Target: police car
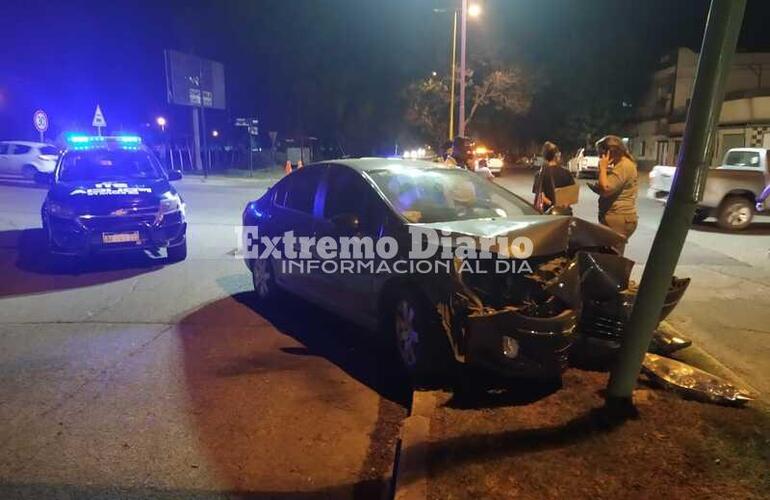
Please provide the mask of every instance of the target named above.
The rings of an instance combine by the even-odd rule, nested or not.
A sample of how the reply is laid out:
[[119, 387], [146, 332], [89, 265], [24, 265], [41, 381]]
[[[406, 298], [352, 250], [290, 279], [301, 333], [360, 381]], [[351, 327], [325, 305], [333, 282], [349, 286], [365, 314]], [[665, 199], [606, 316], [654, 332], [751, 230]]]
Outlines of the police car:
[[55, 255], [84, 256], [100, 252], [142, 249], [156, 251], [161, 248], [167, 248], [168, 261], [183, 261], [187, 256], [185, 204], [169, 181], [181, 179], [181, 172], [166, 171], [152, 152], [135, 136], [100, 137], [82, 136], [69, 136], [67, 140], [68, 146], [52, 174], [38, 174], [51, 186], [41, 209], [43, 229], [48, 238], [49, 251]]

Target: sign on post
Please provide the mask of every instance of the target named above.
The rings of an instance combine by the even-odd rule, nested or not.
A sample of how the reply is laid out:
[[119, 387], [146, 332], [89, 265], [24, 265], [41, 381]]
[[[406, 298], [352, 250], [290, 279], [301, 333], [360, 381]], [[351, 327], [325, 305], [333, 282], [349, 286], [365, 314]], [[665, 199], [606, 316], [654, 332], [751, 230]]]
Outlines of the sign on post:
[[33, 122], [36, 129], [39, 133], [41, 143], [44, 142], [44, 132], [47, 131], [49, 124], [48, 116], [43, 110], [39, 109], [34, 112], [33, 117]]
[[107, 126], [107, 124], [101, 109], [99, 105], [97, 105], [95, 111], [94, 116], [92, 122], [92, 126], [96, 127], [98, 131], [98, 135], [101, 136], [102, 134], [102, 128]]

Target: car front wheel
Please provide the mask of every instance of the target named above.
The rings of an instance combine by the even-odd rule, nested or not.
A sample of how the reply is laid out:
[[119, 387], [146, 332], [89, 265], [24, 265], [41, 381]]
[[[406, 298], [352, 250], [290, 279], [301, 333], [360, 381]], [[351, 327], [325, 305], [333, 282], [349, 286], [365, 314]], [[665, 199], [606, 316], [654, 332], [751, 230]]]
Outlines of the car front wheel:
[[436, 382], [443, 376], [447, 374], [455, 362], [447, 339], [441, 328], [438, 315], [425, 298], [410, 290], [406, 289], [398, 293], [392, 303], [390, 314], [389, 329], [394, 338], [399, 358], [416, 385], [424, 385]]
[[179, 262], [184, 261], [187, 257], [187, 243], [185, 238], [183, 242], [179, 245], [173, 246], [167, 248], [167, 257], [169, 261], [174, 262]]
[[748, 227], [753, 219], [754, 210], [750, 200], [742, 196], [732, 196], [725, 199], [721, 205], [719, 211], [717, 222], [720, 227], [727, 230], [735, 231], [744, 229]]

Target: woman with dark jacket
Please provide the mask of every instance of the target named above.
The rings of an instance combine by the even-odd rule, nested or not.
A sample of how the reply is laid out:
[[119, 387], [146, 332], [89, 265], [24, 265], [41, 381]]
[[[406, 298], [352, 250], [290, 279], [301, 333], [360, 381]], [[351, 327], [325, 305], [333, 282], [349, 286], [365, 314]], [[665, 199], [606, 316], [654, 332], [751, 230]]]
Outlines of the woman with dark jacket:
[[544, 159], [544, 164], [536, 175], [533, 187], [533, 192], [535, 195], [535, 207], [543, 213], [558, 215], [572, 215], [572, 209], [568, 206], [554, 206], [556, 199], [555, 189], [569, 186], [575, 184], [575, 182], [570, 172], [561, 165], [561, 153], [558, 148], [554, 143], [548, 141], [544, 143], [542, 150], [542, 155]]

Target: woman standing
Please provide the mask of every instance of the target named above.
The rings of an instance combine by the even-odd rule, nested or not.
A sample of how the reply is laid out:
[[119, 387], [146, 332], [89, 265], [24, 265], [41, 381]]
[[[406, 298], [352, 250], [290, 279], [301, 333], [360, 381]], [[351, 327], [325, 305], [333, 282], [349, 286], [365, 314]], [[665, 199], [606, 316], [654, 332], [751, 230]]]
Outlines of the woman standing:
[[558, 148], [554, 143], [548, 141], [544, 143], [542, 150], [542, 155], [544, 159], [544, 164], [536, 176], [532, 191], [535, 195], [535, 207], [543, 213], [558, 215], [572, 215], [572, 209], [568, 206], [553, 206], [556, 202], [556, 189], [569, 186], [575, 184], [573, 177], [561, 164], [561, 153]]
[[[598, 182], [591, 188], [599, 194], [598, 209], [599, 222], [625, 237], [627, 242], [637, 228], [638, 218], [636, 207], [636, 201], [638, 189], [637, 164], [620, 137], [609, 135], [597, 141], [596, 146], [600, 156]], [[624, 253], [625, 243], [616, 248], [620, 254]]]

